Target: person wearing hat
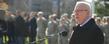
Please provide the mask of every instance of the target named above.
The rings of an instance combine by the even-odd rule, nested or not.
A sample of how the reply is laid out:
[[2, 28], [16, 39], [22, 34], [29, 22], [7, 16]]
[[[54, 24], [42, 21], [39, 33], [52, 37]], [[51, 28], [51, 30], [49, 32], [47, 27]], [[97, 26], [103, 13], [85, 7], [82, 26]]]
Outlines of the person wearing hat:
[[74, 29], [74, 31], [70, 39], [69, 44], [103, 44], [104, 40], [103, 32], [101, 30], [97, 25], [95, 22], [95, 21], [92, 17], [92, 13], [91, 9], [90, 4], [89, 2], [82, 1], [78, 1], [76, 4], [75, 8], [74, 9], [75, 18], [77, 25]]

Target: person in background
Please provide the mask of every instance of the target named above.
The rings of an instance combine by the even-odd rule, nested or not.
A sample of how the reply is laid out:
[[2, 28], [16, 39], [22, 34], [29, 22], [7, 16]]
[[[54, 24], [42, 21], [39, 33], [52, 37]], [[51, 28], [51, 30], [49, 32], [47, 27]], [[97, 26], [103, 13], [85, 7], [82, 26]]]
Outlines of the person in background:
[[102, 19], [102, 23], [103, 27], [105, 25], [107, 25], [107, 17], [104, 16]]
[[[95, 21], [97, 25], [102, 30], [104, 37], [104, 43], [107, 43], [105, 42], [105, 25], [103, 25], [104, 23], [102, 22], [102, 19], [100, 17], [97, 17], [95, 18]], [[103, 23], [103, 24], [102, 24]]]
[[5, 17], [7, 18], [5, 19], [7, 23], [7, 29], [8, 27], [7, 35], [9, 39], [8, 42], [8, 44], [15, 44], [15, 25], [14, 27], [15, 20], [15, 16], [9, 11], [7, 11], [7, 13]]
[[75, 28], [76, 24], [74, 17], [74, 14], [71, 14], [70, 22], [69, 27], [69, 39], [67, 40], [70, 40], [71, 36], [72, 35], [74, 30], [73, 29], [74, 26]]
[[39, 44], [45, 44], [45, 41], [43, 40], [41, 41], [39, 40], [45, 38], [46, 34], [45, 36], [45, 31], [47, 27], [47, 20], [43, 17], [44, 13], [40, 11], [40, 12], [37, 13], [37, 17], [38, 15], [37, 20], [37, 30], [36, 28], [37, 32], [37, 37], [39, 41]]
[[24, 17], [24, 12], [20, 11], [17, 11], [17, 13], [15, 19], [15, 25], [14, 23], [15, 27], [16, 40], [16, 44], [24, 44], [25, 40], [25, 39], [29, 33], [28, 30], [28, 29], [25, 22]]
[[96, 17], [95, 20], [96, 23], [100, 28], [102, 24], [101, 23], [101, 18], [100, 17]]
[[[28, 26], [30, 35], [29, 34], [30, 40], [30, 42], [34, 42], [36, 40], [37, 31], [36, 33], [37, 25], [37, 18], [35, 17], [36, 13], [35, 12], [31, 12], [29, 16], [28, 22]], [[35, 44], [36, 43], [34, 43], [34, 44]]]
[[64, 19], [65, 22], [68, 26], [69, 28], [70, 19], [69, 21], [68, 14], [67, 13], [63, 13], [61, 18]]
[[65, 19], [63, 17], [62, 15], [59, 23], [58, 32], [59, 32], [58, 39], [58, 44], [68, 44], [68, 37], [69, 29], [68, 24], [67, 24]]
[[[57, 42], [57, 34], [56, 36], [58, 28], [56, 27], [58, 27], [58, 23], [57, 22], [54, 18], [56, 17], [52, 15], [49, 16], [48, 29], [46, 31], [46, 36], [48, 36], [48, 44], [57, 44], [58, 40]], [[53, 36], [52, 37], [52, 35], [53, 35]]]
[[104, 44], [109, 44], [109, 41], [108, 43], [109, 39], [109, 34], [108, 36], [109, 32], [109, 18], [107, 17], [103, 17], [103, 22], [104, 20], [103, 26], [104, 38]]
[[103, 16], [105, 17], [102, 17], [102, 23], [101, 21], [102, 26], [102, 28], [101, 26], [104, 36], [104, 44], [106, 44], [106, 32], [107, 28], [106, 30], [107, 22], [107, 17]]
[[103, 33], [100, 28], [99, 28], [95, 22], [95, 21], [92, 17], [92, 13], [91, 9], [90, 5], [91, 6], [89, 2], [83, 1], [78, 1], [76, 4], [76, 5], [73, 12], [74, 12], [75, 16], [75, 18], [77, 25], [74, 29], [74, 31], [70, 39], [69, 44], [103, 44], [104, 42], [104, 38]]
[[6, 12], [4, 10], [0, 10], [0, 44], [3, 44], [3, 35], [7, 33], [7, 24], [5, 20], [5, 16]]
[[59, 20], [56, 13], [51, 14], [54, 16], [54, 20], [57, 21], [58, 25], [59, 24]]

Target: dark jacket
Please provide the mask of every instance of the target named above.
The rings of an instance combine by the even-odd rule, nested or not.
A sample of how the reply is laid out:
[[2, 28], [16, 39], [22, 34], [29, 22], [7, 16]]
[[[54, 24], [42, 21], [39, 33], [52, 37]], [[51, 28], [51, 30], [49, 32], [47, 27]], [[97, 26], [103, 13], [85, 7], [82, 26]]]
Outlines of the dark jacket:
[[12, 21], [7, 21], [7, 26], [8, 30], [7, 34], [11, 36], [14, 36], [15, 35], [15, 31], [14, 22]]
[[36, 18], [34, 16], [29, 22], [28, 20], [28, 25], [30, 36], [36, 36], [36, 31], [37, 25]]
[[11, 16], [5, 16], [6, 18], [7, 28], [7, 32], [8, 36], [14, 36], [15, 34], [14, 30], [15, 32], [14, 22], [15, 18]]
[[28, 34], [28, 29], [26, 25], [25, 21], [21, 16], [17, 16], [15, 19], [15, 32], [16, 36], [27, 36]]
[[90, 19], [86, 24], [81, 27], [78, 25], [78, 26], [74, 28], [74, 32], [70, 40], [69, 44], [103, 44], [104, 40], [104, 38], [103, 33], [100, 29], [95, 23], [94, 19]]
[[5, 20], [0, 20], [0, 37], [2, 37], [5, 32], [6, 34], [7, 30], [7, 24]]

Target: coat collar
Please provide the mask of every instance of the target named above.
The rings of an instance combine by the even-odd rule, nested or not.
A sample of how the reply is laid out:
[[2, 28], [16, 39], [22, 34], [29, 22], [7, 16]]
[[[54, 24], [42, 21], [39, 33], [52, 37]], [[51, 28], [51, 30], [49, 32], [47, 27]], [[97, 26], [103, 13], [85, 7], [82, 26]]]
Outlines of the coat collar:
[[81, 24], [80, 23], [80, 27], [84, 26], [91, 18], [89, 18], [86, 20]]
[[96, 26], [94, 19], [91, 18], [87, 23], [82, 26], [79, 25], [79, 24], [75, 27], [73, 27], [74, 31], [79, 31], [88, 29], [92, 29], [91, 28]]
[[94, 24], [96, 24], [94, 19], [92, 17], [89, 21], [82, 26], [79, 27], [81, 27], [92, 26]]
[[76, 26], [79, 27], [90, 26], [94, 24], [95, 24], [95, 20], [92, 18], [88, 20], [88, 21], [81, 25], [79, 24]]

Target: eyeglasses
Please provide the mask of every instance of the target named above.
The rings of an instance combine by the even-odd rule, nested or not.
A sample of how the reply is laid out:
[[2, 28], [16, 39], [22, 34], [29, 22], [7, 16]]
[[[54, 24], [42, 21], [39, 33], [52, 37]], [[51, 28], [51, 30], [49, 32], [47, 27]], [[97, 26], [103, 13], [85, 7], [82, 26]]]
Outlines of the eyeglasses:
[[87, 11], [89, 10], [76, 10], [73, 12], [80, 12]]

